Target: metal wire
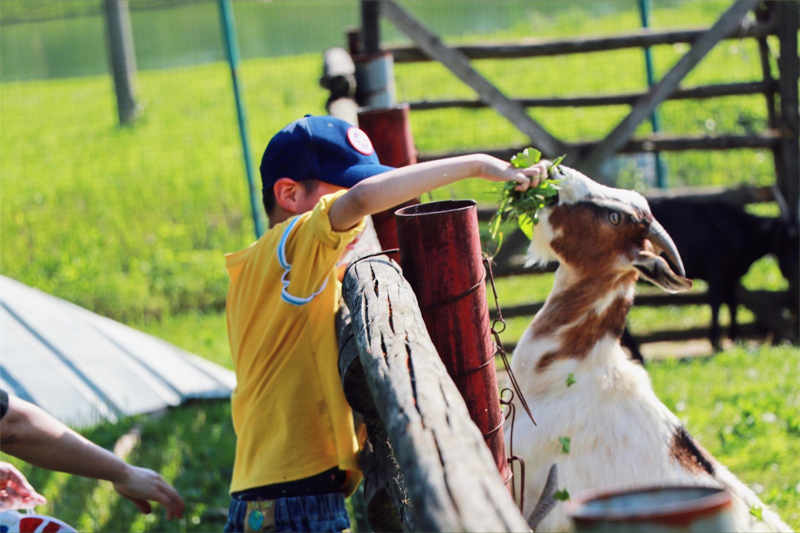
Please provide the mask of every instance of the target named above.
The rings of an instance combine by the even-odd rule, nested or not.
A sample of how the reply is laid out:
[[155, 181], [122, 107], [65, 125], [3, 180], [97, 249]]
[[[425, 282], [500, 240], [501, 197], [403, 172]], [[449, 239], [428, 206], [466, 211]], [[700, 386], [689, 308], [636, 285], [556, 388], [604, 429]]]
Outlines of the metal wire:
[[[483, 260], [491, 287], [497, 313], [496, 317], [492, 322], [491, 331], [495, 339], [496, 352], [499, 353], [503, 362], [513, 389], [516, 394], [519, 398], [520, 403], [535, 426], [536, 422], [512, 370], [508, 361], [507, 354], [498, 335], [505, 330], [506, 326], [499, 303], [491, 266], [491, 260], [488, 256], [484, 255]], [[503, 327], [497, 328], [498, 324]]]

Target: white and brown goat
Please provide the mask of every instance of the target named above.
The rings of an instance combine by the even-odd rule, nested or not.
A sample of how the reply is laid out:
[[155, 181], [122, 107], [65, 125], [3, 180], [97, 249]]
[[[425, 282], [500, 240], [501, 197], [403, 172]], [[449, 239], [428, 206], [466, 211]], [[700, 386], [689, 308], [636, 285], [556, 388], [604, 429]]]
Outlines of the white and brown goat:
[[[653, 218], [645, 198], [637, 193], [603, 186], [572, 169], [561, 166], [558, 203], [542, 210], [528, 253], [529, 263], [559, 262], [552, 291], [522, 337], [513, 354], [512, 367], [527, 402], [534, 408], [538, 426], [525, 417], [517, 417], [512, 450], [526, 462], [525, 516], [529, 516], [544, 487], [550, 466], [558, 464], [558, 488], [566, 488], [572, 496], [588, 490], [608, 490], [663, 485], [714, 485], [727, 487], [733, 495], [735, 518], [741, 530], [790, 530], [756, 495], [693, 440], [676, 416], [656, 397], [646, 370], [627, 356], [618, 342], [633, 300], [635, 283], [640, 276], [669, 292], [690, 289], [676, 246], [661, 225]], [[537, 531], [567, 530], [570, 526], [564, 505], [559, 504], [537, 525]], [[756, 523], [749, 509], [760, 506], [765, 521]], [[563, 454], [561, 437], [570, 437], [570, 453]], [[511, 431], [506, 429], [507, 448]]]

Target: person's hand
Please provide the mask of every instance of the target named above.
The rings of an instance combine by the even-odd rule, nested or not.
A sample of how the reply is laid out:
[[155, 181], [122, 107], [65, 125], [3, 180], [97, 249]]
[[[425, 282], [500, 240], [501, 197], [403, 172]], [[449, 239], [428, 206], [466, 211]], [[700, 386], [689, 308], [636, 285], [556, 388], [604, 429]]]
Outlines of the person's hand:
[[12, 464], [4, 462], [0, 462], [0, 511], [30, 508], [47, 503], [47, 500], [32, 487], [22, 473], [17, 470]]
[[509, 163], [497, 158], [490, 156], [486, 156], [487, 158], [482, 170], [482, 177], [495, 181], [515, 181], [518, 185], [514, 188], [520, 191], [524, 191], [531, 187], [535, 187], [544, 179], [548, 176], [548, 169], [551, 164], [549, 160], [541, 160], [534, 165], [526, 168], [515, 168]]
[[151, 512], [151, 506], [149, 501], [155, 501], [162, 504], [166, 509], [168, 519], [182, 517], [184, 510], [184, 502], [175, 489], [170, 485], [157, 473], [149, 469], [128, 465], [125, 474], [121, 480], [114, 482], [114, 488], [121, 495], [132, 501], [143, 513], [147, 514]]

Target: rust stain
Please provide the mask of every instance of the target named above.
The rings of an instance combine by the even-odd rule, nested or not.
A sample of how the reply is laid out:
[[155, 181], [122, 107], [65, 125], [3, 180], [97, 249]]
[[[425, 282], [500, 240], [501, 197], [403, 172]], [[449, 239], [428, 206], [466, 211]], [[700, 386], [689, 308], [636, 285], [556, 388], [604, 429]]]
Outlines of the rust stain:
[[714, 474], [714, 469], [712, 461], [708, 452], [699, 445], [694, 440], [684, 427], [680, 426], [676, 428], [670, 446], [670, 454], [679, 464], [689, 471], [695, 473], [700, 473], [705, 472], [713, 476]]

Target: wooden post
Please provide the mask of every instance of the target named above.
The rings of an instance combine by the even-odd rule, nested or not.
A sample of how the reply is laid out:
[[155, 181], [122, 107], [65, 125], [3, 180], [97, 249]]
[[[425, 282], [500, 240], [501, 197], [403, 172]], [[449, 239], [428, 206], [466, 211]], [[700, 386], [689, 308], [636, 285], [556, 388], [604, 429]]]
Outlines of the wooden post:
[[379, 0], [361, 0], [361, 35], [364, 54], [372, 54], [380, 51], [380, 4]]
[[129, 124], [135, 119], [140, 109], [136, 102], [135, 89], [136, 63], [128, 4], [127, 0], [105, 0], [105, 13], [107, 44], [110, 65], [115, 91], [119, 121], [121, 125]]
[[[777, 184], [788, 204], [788, 218], [800, 227], [800, 145], [798, 139], [800, 132], [800, 119], [798, 115], [798, 83], [800, 76], [800, 60], [798, 56], [798, 45], [797, 34], [800, 23], [800, 5], [796, 2], [775, 2], [774, 7], [776, 12], [777, 32], [780, 44], [779, 68], [780, 114], [781, 129], [783, 134], [779, 145], [780, 167]], [[800, 261], [798, 270], [795, 274], [793, 299], [796, 312], [795, 337], [800, 343]], [[794, 238], [800, 239], [800, 232], [795, 231]]]
[[797, 35], [798, 29], [798, 11], [800, 11], [800, 4], [793, 2], [777, 2], [773, 5], [776, 11], [777, 29], [780, 46], [778, 65], [780, 73], [779, 85], [780, 97], [780, 118], [783, 135], [779, 145], [782, 159], [782, 170], [779, 174], [779, 186], [789, 205], [789, 213], [793, 220], [797, 220], [800, 209], [800, 165], [798, 161], [798, 74], [799, 68]]
[[379, 0], [361, 0], [361, 27], [359, 43], [354, 43], [351, 37], [349, 43], [352, 54], [354, 48], [358, 48], [358, 53], [353, 55], [356, 66], [356, 76], [357, 84], [356, 101], [363, 107], [383, 108], [390, 107], [395, 104], [395, 90], [392, 53], [381, 51], [380, 46], [380, 21], [381, 5]]
[[[760, 36], [756, 38], [758, 44], [764, 87], [763, 93], [767, 104], [768, 128], [776, 128], [777, 122], [775, 104], [775, 81], [772, 75], [772, 71], [770, 61], [770, 52], [768, 42], [766, 36]], [[768, 23], [775, 18], [774, 11], [769, 4], [761, 4], [755, 11], [757, 19], [760, 23]]]
[[[354, 262], [343, 278], [343, 296], [352, 318], [352, 337], [357, 348], [365, 380], [398, 469], [402, 474], [408, 501], [411, 505], [414, 529], [424, 531], [525, 531], [529, 528], [504, 485], [479, 430], [471, 420], [466, 406], [439, 357], [427, 332], [415, 297], [399, 266], [384, 255]], [[404, 502], [399, 502], [398, 508], [406, 507]], [[346, 395], [349, 386], [345, 379]]]

